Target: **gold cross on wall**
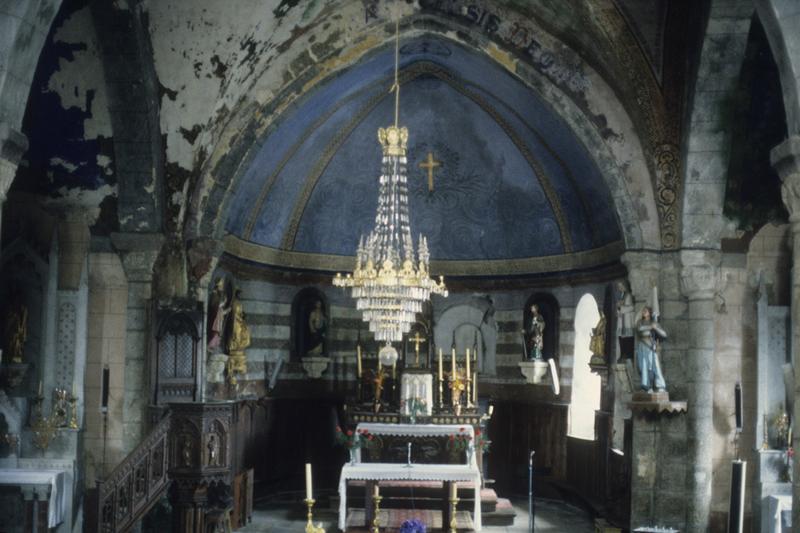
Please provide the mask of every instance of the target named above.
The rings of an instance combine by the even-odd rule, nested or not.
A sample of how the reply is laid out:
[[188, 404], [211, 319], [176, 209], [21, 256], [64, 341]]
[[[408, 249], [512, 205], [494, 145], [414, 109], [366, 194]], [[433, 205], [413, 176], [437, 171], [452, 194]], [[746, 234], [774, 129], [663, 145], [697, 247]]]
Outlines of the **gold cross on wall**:
[[441, 166], [441, 162], [434, 160], [432, 152], [428, 152], [426, 161], [422, 163], [419, 163], [419, 167], [427, 170], [428, 174], [428, 186], [429, 192], [433, 192], [434, 188], [433, 173], [434, 168]]

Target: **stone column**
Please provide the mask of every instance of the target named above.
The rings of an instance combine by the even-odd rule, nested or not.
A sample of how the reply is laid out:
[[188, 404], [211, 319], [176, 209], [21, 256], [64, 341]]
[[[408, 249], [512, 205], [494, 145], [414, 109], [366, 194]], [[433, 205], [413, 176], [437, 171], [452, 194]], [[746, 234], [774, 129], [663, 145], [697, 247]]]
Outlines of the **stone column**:
[[[800, 418], [800, 403], [797, 399], [800, 395], [800, 368], [798, 368], [798, 350], [800, 346], [800, 135], [793, 135], [771, 151], [771, 161], [782, 181], [782, 197], [789, 214], [789, 220], [791, 225], [792, 245], [791, 303], [791, 354], [794, 371], [794, 410], [792, 414], [792, 423], [794, 428], [792, 445], [795, 450], [800, 449], [800, 426], [797, 422]], [[795, 458], [793, 466], [793, 491], [792, 524], [800, 524], [800, 462]]]
[[688, 470], [687, 475], [687, 532], [706, 532], [709, 525], [712, 483], [713, 431], [713, 361], [715, 341], [715, 312], [714, 297], [719, 285], [720, 252], [712, 250], [685, 250], [680, 252], [681, 266], [681, 289], [688, 302], [688, 348], [686, 354], [686, 386], [688, 406], [687, 419]]
[[152, 400], [148, 372], [150, 330], [149, 318], [153, 279], [153, 268], [164, 241], [163, 235], [152, 233], [116, 233], [111, 236], [112, 244], [119, 253], [128, 283], [128, 299], [126, 317], [125, 367], [123, 405], [123, 452], [127, 453], [141, 441], [146, 425], [146, 409]]

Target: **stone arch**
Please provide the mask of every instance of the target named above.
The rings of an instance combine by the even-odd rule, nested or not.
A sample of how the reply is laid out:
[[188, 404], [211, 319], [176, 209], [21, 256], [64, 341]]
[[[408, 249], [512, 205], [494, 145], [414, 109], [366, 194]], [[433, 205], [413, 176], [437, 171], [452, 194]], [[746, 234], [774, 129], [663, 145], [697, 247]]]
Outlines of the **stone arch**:
[[797, 29], [800, 24], [800, 5], [792, 0], [756, 0], [754, 3], [757, 14], [766, 31], [770, 47], [779, 69], [785, 109], [787, 117], [787, 128], [790, 136], [800, 132], [800, 51], [800, 34]]
[[701, 53], [690, 113], [690, 125], [685, 146], [682, 222], [682, 247], [718, 248], [724, 227], [723, 209], [731, 136], [724, 124], [723, 117], [730, 112], [728, 108], [730, 99], [738, 84], [740, 70], [744, 57], [753, 9], [751, 0], [738, 0], [734, 3], [713, 1]]
[[3, 34], [0, 38], [0, 51], [7, 60], [5, 67], [0, 67], [0, 121], [10, 129], [19, 130], [26, 107], [33, 77], [39, 57], [52, 22], [58, 11], [62, 0], [19, 0], [4, 5], [4, 11], [0, 16], [4, 30]]
[[[568, 88], [558, 86], [535, 66], [518, 59], [514, 51], [502, 49], [484, 34], [455, 20], [429, 14], [409, 16], [401, 25], [402, 38], [426, 33], [457, 41], [487, 54], [543, 97], [567, 123], [593, 155], [612, 196], [627, 249], [661, 249], [660, 225], [649, 160], [633, 121], [614, 91], [598, 72], [581, 60], [579, 65], [588, 80], [591, 94], [571, 94]], [[391, 45], [392, 35], [387, 25], [365, 23], [357, 27], [346, 42], [336, 44], [335, 51], [287, 83], [273, 80], [254, 83], [273, 96], [266, 104], [254, 102], [237, 106], [225, 126], [215, 133], [206, 163], [200, 171], [200, 179], [192, 192], [186, 227], [187, 237], [202, 235], [221, 238], [231, 195], [258, 146], [258, 141], [297, 100], [299, 96], [323, 80], [348, 67], [374, 51]], [[307, 52], [299, 44], [294, 44], [282, 52], [287, 65]], [[606, 121], [602, 127], [596, 123], [597, 116]], [[561, 42], [549, 35], [550, 41]], [[259, 78], [267, 78], [263, 71]]]
[[454, 341], [458, 356], [463, 357], [467, 348], [472, 349], [477, 333], [478, 355], [478, 371], [485, 375], [496, 375], [496, 359], [497, 327], [493, 320], [484, 321], [485, 309], [472, 304], [459, 304], [446, 308], [435, 323], [434, 332], [434, 341], [438, 351], [439, 347], [444, 352], [448, 352]]

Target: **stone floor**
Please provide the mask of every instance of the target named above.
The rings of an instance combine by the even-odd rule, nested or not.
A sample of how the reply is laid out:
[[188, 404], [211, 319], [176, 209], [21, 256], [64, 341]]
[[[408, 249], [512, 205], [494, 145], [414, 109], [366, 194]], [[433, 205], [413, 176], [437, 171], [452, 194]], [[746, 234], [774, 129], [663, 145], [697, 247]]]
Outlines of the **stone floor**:
[[[545, 500], [537, 500], [535, 512], [535, 533], [590, 533], [594, 531], [591, 518], [582, 511], [559, 501]], [[272, 533], [297, 533], [303, 531], [305, 520], [300, 517], [296, 509], [291, 509], [285, 505], [264, 502], [256, 504], [252, 524], [235, 531], [243, 533], [267, 532]], [[517, 513], [514, 527], [483, 527], [483, 533], [520, 533], [528, 531], [528, 522], [527, 501], [512, 501]], [[338, 533], [336, 512], [326, 510], [319, 514], [315, 513], [315, 522], [321, 521], [327, 533]]]

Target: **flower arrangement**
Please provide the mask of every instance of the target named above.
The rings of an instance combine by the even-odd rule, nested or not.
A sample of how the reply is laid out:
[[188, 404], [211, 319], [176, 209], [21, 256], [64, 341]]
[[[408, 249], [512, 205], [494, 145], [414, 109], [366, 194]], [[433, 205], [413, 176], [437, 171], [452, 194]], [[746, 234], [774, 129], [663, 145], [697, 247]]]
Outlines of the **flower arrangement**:
[[424, 523], [420, 520], [415, 518], [415, 519], [406, 520], [401, 524], [400, 529], [400, 533], [426, 533], [426, 527]]
[[466, 433], [465, 427], [461, 427], [458, 434], [451, 434], [448, 439], [447, 446], [450, 450], [459, 451], [464, 451], [468, 450], [472, 437]]
[[481, 430], [479, 427], [475, 431], [475, 436], [474, 447], [478, 453], [482, 453], [487, 452], [491, 444], [491, 440], [489, 440]]
[[407, 406], [408, 410], [408, 413], [411, 418], [413, 424], [415, 421], [417, 416], [423, 416], [427, 414], [427, 403], [425, 399], [417, 397], [413, 397], [405, 401], [401, 401], [401, 410]]
[[338, 425], [336, 428], [336, 442], [350, 450], [354, 450], [363, 446], [369, 446], [375, 437], [366, 430], [358, 430], [355, 432], [352, 430], [343, 431]]

